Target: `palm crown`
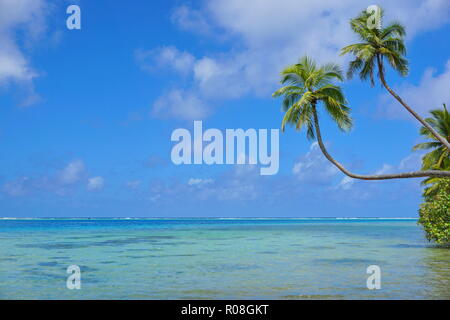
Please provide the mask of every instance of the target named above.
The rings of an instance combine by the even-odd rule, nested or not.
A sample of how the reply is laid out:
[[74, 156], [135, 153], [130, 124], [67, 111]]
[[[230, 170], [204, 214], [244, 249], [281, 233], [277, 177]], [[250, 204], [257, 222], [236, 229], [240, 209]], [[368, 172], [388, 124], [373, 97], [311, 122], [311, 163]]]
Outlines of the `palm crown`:
[[[378, 74], [384, 73], [383, 61], [387, 60], [393, 69], [397, 71], [400, 75], [405, 76], [408, 74], [408, 62], [405, 58], [406, 50], [403, 39], [406, 33], [403, 25], [397, 22], [391, 23], [387, 27], [379, 29], [377, 28], [369, 28], [367, 22], [370, 17], [367, 12], [363, 12], [356, 18], [352, 19], [350, 23], [352, 29], [359, 37], [361, 42], [344, 47], [341, 52], [341, 55], [352, 53], [356, 58], [350, 62], [347, 74], [347, 78], [352, 78], [355, 73], [359, 73], [360, 79], [365, 80], [370, 79], [371, 85], [374, 86], [374, 70], [378, 64]], [[381, 8], [381, 18], [384, 14]]]
[[298, 131], [304, 127], [307, 127], [307, 136], [310, 140], [315, 138], [313, 117], [316, 110], [317, 103], [321, 102], [328, 113], [337, 124], [340, 129], [346, 131], [352, 127], [352, 120], [349, 113], [350, 108], [346, 106], [347, 103], [341, 88], [333, 83], [334, 80], [344, 81], [341, 68], [335, 64], [326, 64], [322, 66], [318, 66], [313, 60], [306, 56], [300, 59], [298, 63], [287, 67], [281, 73], [281, 83], [286, 85], [278, 90], [272, 95], [275, 97], [284, 96], [283, 105], [282, 110], [286, 112], [282, 122], [282, 130], [284, 131], [286, 124], [294, 125]]
[[[425, 150], [434, 149], [423, 157], [423, 170], [433, 169], [438, 170], [446, 170], [450, 169], [450, 152], [444, 145], [433, 136], [427, 128], [423, 127], [420, 130], [420, 134], [428, 139], [433, 140], [428, 142], [418, 144], [414, 148], [414, 150]], [[450, 141], [450, 115], [444, 103], [444, 108], [430, 111], [432, 117], [425, 119], [439, 134], [447, 139], [447, 141]]]
[[[423, 157], [423, 165], [422, 170], [427, 170], [431, 169], [436, 170], [450, 170], [450, 153], [446, 146], [438, 140], [436, 138], [425, 126], [420, 129], [420, 134], [433, 141], [418, 144], [414, 148], [414, 150], [427, 150], [434, 149]], [[450, 141], [450, 115], [444, 103], [444, 109], [431, 110], [432, 117], [425, 120], [443, 137]], [[424, 192], [424, 196], [431, 196], [437, 194], [439, 185], [438, 182], [443, 178], [430, 177], [423, 181], [422, 185], [428, 186]]]

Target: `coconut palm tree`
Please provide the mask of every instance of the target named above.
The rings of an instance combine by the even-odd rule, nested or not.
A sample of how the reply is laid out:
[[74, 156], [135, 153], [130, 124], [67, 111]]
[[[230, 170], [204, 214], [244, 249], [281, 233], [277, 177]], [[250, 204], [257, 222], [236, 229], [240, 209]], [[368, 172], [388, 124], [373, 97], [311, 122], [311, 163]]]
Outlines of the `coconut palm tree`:
[[282, 123], [282, 129], [284, 132], [286, 124], [295, 126], [298, 131], [305, 127], [307, 130], [307, 138], [312, 139], [317, 138], [320, 149], [327, 159], [345, 174], [352, 178], [364, 180], [380, 180], [425, 177], [450, 177], [450, 172], [434, 170], [429, 170], [397, 174], [377, 175], [360, 175], [352, 173], [349, 171], [329, 154], [323, 142], [319, 122], [317, 107], [321, 105], [341, 130], [346, 131], [350, 130], [352, 126], [352, 121], [349, 108], [341, 88], [333, 82], [339, 81], [343, 81], [343, 75], [340, 67], [334, 64], [327, 64], [319, 67], [311, 58], [305, 56], [299, 60], [297, 64], [286, 67], [281, 73], [281, 83], [285, 86], [276, 91], [272, 97], [284, 96], [282, 108], [285, 113]]
[[[413, 150], [432, 150], [423, 157], [423, 163], [422, 170], [450, 170], [450, 151], [439, 141], [430, 132], [425, 126], [420, 129], [420, 134], [430, 141], [416, 145]], [[447, 141], [450, 141], [450, 114], [445, 104], [443, 109], [438, 109], [430, 111], [432, 117], [425, 119], [425, 121], [431, 125], [441, 136], [446, 137]], [[428, 186], [424, 192], [425, 196], [431, 195], [437, 192], [436, 183], [442, 178], [429, 178], [424, 180], [422, 184]]]
[[307, 136], [310, 140], [315, 138], [315, 131], [313, 123], [313, 116], [318, 102], [322, 102], [327, 111], [341, 130], [346, 131], [350, 130], [352, 126], [352, 120], [350, 116], [350, 109], [346, 106], [346, 102], [342, 89], [338, 86], [332, 83], [333, 80], [343, 81], [342, 71], [338, 65], [330, 64], [318, 67], [313, 60], [306, 56], [300, 59], [298, 64], [286, 67], [281, 73], [282, 77], [281, 83], [288, 85], [276, 91], [272, 97], [284, 96], [283, 105], [283, 109], [286, 113], [282, 122], [282, 129], [284, 132], [286, 124], [295, 125], [297, 130], [303, 129], [304, 125], [307, 129]]
[[[450, 143], [442, 136], [404, 101], [388, 84], [385, 77], [385, 60], [396, 71], [402, 76], [406, 76], [409, 71], [407, 58], [405, 58], [406, 50], [404, 42], [404, 38], [406, 34], [404, 26], [397, 22], [392, 23], [381, 29], [369, 27], [368, 21], [371, 17], [367, 12], [363, 11], [357, 18], [351, 19], [350, 24], [352, 29], [359, 37], [361, 42], [344, 47], [340, 55], [351, 54], [356, 58], [350, 62], [347, 75], [351, 79], [355, 73], [359, 73], [359, 77], [364, 81], [370, 79], [371, 85], [375, 84], [374, 72], [377, 68], [379, 78], [382, 84], [391, 95], [426, 128], [428, 129], [430, 133], [448, 149], [450, 150]], [[380, 7], [380, 18], [383, 17], [384, 12]]]

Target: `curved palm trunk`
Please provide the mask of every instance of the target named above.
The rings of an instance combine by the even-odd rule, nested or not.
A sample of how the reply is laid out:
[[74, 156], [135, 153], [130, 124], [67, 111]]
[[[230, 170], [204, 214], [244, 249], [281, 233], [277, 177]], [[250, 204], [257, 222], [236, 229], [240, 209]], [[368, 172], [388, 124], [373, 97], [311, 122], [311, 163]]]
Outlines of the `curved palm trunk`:
[[379, 71], [380, 78], [383, 85], [392, 96], [409, 112], [425, 127], [448, 149], [450, 150], [450, 145], [449, 141], [440, 135], [436, 130], [414, 111], [408, 104], [404, 102], [402, 98], [392, 90], [385, 80], [384, 69], [382, 61], [380, 55], [377, 55], [377, 60]]
[[433, 170], [412, 172], [396, 174], [376, 175], [363, 175], [355, 174], [347, 170], [343, 165], [338, 162], [328, 153], [322, 140], [318, 117], [316, 107], [314, 104], [312, 108], [313, 112], [314, 122], [317, 138], [319, 146], [322, 152], [328, 160], [332, 163], [342, 172], [346, 175], [352, 178], [362, 180], [379, 180], [402, 179], [411, 178], [434, 177], [450, 177], [450, 171], [441, 171]]

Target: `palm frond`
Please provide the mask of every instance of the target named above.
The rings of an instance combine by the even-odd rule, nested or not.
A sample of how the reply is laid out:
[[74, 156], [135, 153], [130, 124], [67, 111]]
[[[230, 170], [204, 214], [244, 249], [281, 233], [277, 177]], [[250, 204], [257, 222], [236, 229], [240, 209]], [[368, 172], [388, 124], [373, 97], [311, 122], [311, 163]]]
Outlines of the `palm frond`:
[[[385, 58], [391, 67], [401, 75], [406, 76], [409, 71], [407, 58], [405, 58], [406, 52], [406, 47], [404, 43], [404, 38], [406, 34], [404, 26], [398, 22], [394, 22], [385, 27], [380, 30], [376, 28], [369, 27], [368, 20], [371, 17], [365, 10], [355, 18], [350, 20], [350, 28], [360, 37], [360, 42], [344, 47], [341, 51], [341, 55], [350, 54], [356, 58], [350, 62], [347, 72], [347, 76], [350, 80], [358, 71], [361, 81], [369, 80], [372, 87], [375, 83], [374, 75], [376, 66], [382, 70], [377, 70], [380, 76], [384, 70], [383, 64], [379, 65], [376, 62], [377, 57], [381, 57], [383, 62]], [[384, 17], [384, 11], [381, 7], [381, 16]]]
[[398, 37], [402, 38], [406, 36], [406, 29], [400, 22], [396, 21], [395, 22], [391, 22], [389, 25], [382, 29], [380, 33], [380, 37], [381, 39], [385, 39], [391, 37]]
[[431, 149], [438, 148], [442, 145], [441, 144], [440, 142], [426, 142], [424, 143], [420, 143], [413, 147], [413, 151], [422, 150], [426, 150]]
[[281, 125], [282, 131], [284, 131], [287, 124], [293, 126], [298, 130], [306, 127], [307, 139], [315, 139], [315, 133], [313, 119], [313, 107], [322, 102], [327, 112], [336, 123], [341, 130], [349, 130], [352, 126], [352, 120], [350, 116], [350, 109], [346, 105], [346, 100], [342, 89], [333, 82], [338, 81], [344, 81], [344, 76], [341, 68], [338, 64], [331, 63], [319, 66], [310, 58], [306, 56], [301, 58], [297, 64], [286, 67], [281, 73], [281, 82], [288, 85], [284, 86], [273, 93], [273, 97], [284, 97], [282, 106], [285, 113]]

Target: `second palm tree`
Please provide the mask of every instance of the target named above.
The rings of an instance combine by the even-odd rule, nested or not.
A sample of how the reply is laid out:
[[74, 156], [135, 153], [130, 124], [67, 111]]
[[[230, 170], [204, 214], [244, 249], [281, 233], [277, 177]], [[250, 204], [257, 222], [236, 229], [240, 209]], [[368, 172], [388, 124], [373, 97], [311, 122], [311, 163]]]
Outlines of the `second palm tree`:
[[[369, 16], [368, 12], [362, 12], [357, 18], [351, 20], [350, 24], [352, 29], [360, 37], [361, 42], [347, 46], [342, 49], [342, 55], [347, 54], [353, 54], [356, 58], [350, 63], [347, 75], [350, 79], [357, 71], [362, 80], [370, 79], [371, 84], [374, 85], [374, 74], [376, 67], [378, 70], [378, 75], [381, 82], [388, 92], [430, 132], [436, 139], [442, 143], [444, 147], [450, 150], [450, 143], [442, 136], [401, 98], [388, 84], [385, 77], [385, 66], [384, 61], [387, 60], [391, 67], [395, 70], [402, 76], [408, 75], [408, 62], [404, 56], [406, 53], [406, 48], [404, 44], [405, 29], [401, 24], [396, 22], [390, 24], [384, 28], [370, 28], [367, 23]], [[383, 15], [383, 10], [381, 10], [381, 18]]]
[[304, 56], [297, 64], [289, 66], [281, 72], [281, 83], [285, 85], [273, 94], [274, 97], [284, 96], [283, 105], [283, 109], [285, 113], [282, 123], [282, 131], [287, 124], [295, 126], [297, 130], [301, 130], [305, 126], [307, 130], [307, 135], [309, 139], [317, 138], [320, 149], [327, 159], [331, 162], [341, 171], [348, 176], [356, 179], [367, 180], [379, 180], [413, 178], [426, 177], [450, 177], [450, 171], [428, 170], [396, 174], [374, 175], [363, 175], [355, 174], [349, 171], [329, 154], [322, 139], [317, 108], [321, 104], [341, 130], [346, 131], [350, 130], [352, 126], [352, 121], [349, 108], [341, 88], [333, 82], [339, 81], [343, 81], [343, 75], [339, 66], [334, 64], [327, 64], [319, 67], [311, 58]]

